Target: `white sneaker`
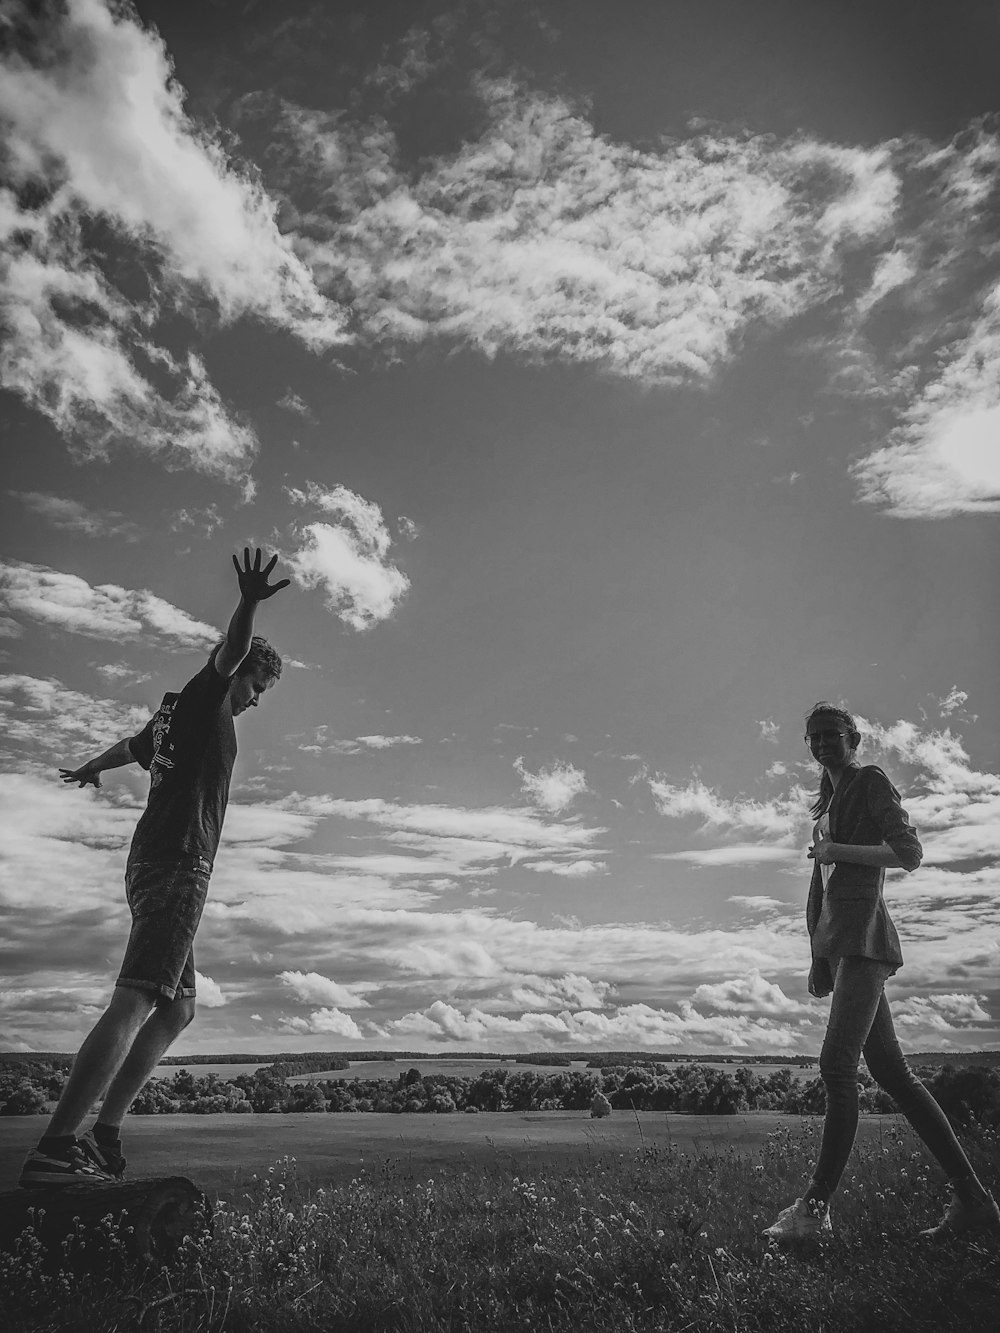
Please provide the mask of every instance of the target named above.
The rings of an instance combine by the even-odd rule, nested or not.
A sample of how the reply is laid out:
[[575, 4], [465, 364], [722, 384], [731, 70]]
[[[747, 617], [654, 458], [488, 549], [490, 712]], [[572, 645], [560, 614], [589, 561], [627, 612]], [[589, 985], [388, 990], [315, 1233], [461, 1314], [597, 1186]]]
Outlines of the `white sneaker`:
[[803, 1198], [799, 1198], [793, 1204], [782, 1210], [775, 1222], [761, 1233], [772, 1241], [786, 1241], [819, 1240], [833, 1235], [829, 1204], [809, 1203]]
[[961, 1234], [972, 1235], [992, 1232], [1000, 1234], [1000, 1209], [988, 1191], [977, 1205], [964, 1204], [954, 1192], [941, 1221], [934, 1226], [920, 1232], [921, 1237], [934, 1240], [947, 1239]]

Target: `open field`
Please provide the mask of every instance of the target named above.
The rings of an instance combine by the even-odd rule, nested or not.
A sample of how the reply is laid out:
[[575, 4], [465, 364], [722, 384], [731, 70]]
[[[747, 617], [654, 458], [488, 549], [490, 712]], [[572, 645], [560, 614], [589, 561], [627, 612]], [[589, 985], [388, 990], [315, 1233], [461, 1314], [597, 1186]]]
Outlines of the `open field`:
[[[552, 1112], [526, 1115], [170, 1117], [129, 1126], [136, 1166], [143, 1171], [181, 1168], [208, 1184], [213, 1169], [227, 1169], [211, 1230], [190, 1236], [167, 1268], [142, 1268], [117, 1260], [113, 1227], [106, 1241], [90, 1232], [86, 1251], [54, 1274], [29, 1241], [15, 1257], [0, 1255], [0, 1326], [7, 1333], [387, 1333], [771, 1333], [982, 1333], [995, 1327], [1000, 1298], [1000, 1246], [991, 1237], [930, 1244], [918, 1232], [941, 1216], [942, 1182], [895, 1117], [867, 1117], [835, 1204], [833, 1237], [823, 1245], [776, 1249], [760, 1231], [800, 1189], [818, 1149], [821, 1120], [765, 1114], [722, 1118], [619, 1115], [595, 1125], [586, 1115]], [[994, 1131], [974, 1128], [964, 1136], [978, 1171], [995, 1192], [1000, 1184], [1000, 1151]], [[2, 1126], [5, 1155], [29, 1141], [35, 1128], [26, 1120]]]
[[[464, 1114], [302, 1114], [134, 1116], [127, 1119], [124, 1134], [130, 1175], [187, 1175], [210, 1194], [231, 1197], [280, 1158], [295, 1157], [299, 1178], [313, 1187], [342, 1184], [363, 1171], [377, 1171], [390, 1161], [399, 1164], [414, 1179], [424, 1179], [438, 1172], [504, 1166], [516, 1173], [558, 1168], [562, 1164], [656, 1147], [709, 1156], [759, 1151], [770, 1133], [820, 1121], [774, 1113], [755, 1113], [743, 1116], [668, 1115], [657, 1112], [617, 1112], [603, 1120], [592, 1120], [588, 1112], [546, 1111]], [[44, 1124], [43, 1117], [0, 1117], [0, 1190], [14, 1188], [23, 1155], [36, 1140]], [[862, 1118], [860, 1141], [879, 1141], [896, 1126], [908, 1136], [908, 1127], [896, 1116]]]
[[252, 1075], [257, 1069], [264, 1067], [261, 1062], [250, 1061], [243, 1063], [175, 1064], [161, 1064], [154, 1069], [152, 1077], [168, 1080], [182, 1069], [186, 1069], [195, 1077], [206, 1077], [210, 1074], [214, 1074], [223, 1079], [231, 1079], [243, 1074]]
[[[359, 1078], [395, 1080], [410, 1068], [417, 1068], [422, 1075], [441, 1075], [473, 1078], [485, 1070], [504, 1068], [510, 1072], [529, 1071], [542, 1075], [586, 1069], [587, 1059], [574, 1060], [570, 1065], [518, 1064], [511, 1060], [427, 1058], [416, 1058], [412, 1060], [374, 1060], [352, 1061], [348, 1069], [325, 1070], [291, 1076], [288, 1081], [292, 1083]], [[264, 1065], [260, 1062], [249, 1061], [244, 1063], [174, 1064], [156, 1066], [154, 1077], [168, 1080], [182, 1068], [187, 1068], [196, 1078], [214, 1074], [225, 1080], [244, 1074], [251, 1074]], [[814, 1067], [803, 1068], [797, 1065], [747, 1064], [761, 1079], [786, 1067], [795, 1078], [813, 1079], [819, 1071]], [[722, 1062], [696, 1061], [708, 1069], [733, 1071], [742, 1066]]]

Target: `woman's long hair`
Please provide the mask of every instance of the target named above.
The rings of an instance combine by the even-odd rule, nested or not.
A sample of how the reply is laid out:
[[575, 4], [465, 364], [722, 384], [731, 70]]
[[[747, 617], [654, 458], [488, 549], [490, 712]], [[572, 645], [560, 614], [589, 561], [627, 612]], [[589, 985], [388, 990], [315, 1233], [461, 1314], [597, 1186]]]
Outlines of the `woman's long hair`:
[[[860, 743], [860, 737], [854, 717], [846, 710], [826, 701], [820, 701], [812, 707], [805, 719], [807, 729], [810, 721], [818, 715], [827, 715], [835, 717], [847, 726], [852, 736], [852, 754]], [[810, 810], [812, 817], [817, 820], [828, 807], [834, 793], [834, 788], [828, 772], [823, 768], [819, 791]]]

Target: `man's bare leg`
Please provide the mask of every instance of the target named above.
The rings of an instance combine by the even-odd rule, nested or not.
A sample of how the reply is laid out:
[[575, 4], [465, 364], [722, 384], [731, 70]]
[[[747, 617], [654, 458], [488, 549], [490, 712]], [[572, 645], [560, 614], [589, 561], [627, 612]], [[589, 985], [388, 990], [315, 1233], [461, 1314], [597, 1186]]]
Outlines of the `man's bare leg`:
[[46, 1138], [76, 1136], [93, 1103], [102, 1096], [126, 1059], [137, 1034], [149, 1016], [156, 999], [151, 993], [118, 985], [106, 1010], [81, 1046], [45, 1135]]
[[157, 1005], [139, 1030], [124, 1061], [112, 1081], [104, 1099], [98, 1118], [100, 1125], [119, 1129], [128, 1109], [159, 1063], [164, 1053], [194, 1018], [196, 1002], [194, 997], [181, 997], [167, 1004]]

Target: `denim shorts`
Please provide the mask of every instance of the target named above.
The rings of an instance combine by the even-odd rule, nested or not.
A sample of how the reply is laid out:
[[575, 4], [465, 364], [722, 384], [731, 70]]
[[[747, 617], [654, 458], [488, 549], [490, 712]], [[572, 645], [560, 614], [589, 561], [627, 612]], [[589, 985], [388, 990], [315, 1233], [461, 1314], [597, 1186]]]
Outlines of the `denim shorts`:
[[116, 985], [153, 993], [159, 1002], [196, 996], [193, 942], [206, 900], [212, 866], [206, 858], [189, 856], [168, 862], [135, 861], [126, 869], [126, 897], [132, 916], [132, 926], [121, 969]]

